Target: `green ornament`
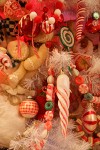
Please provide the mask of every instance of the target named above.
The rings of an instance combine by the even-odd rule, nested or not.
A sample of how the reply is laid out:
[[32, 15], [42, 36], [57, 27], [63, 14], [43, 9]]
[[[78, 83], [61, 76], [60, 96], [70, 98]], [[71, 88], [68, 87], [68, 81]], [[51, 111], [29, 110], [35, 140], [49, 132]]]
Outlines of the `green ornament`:
[[93, 99], [93, 95], [91, 93], [88, 93], [84, 94], [84, 99], [88, 100], [92, 100]]
[[61, 42], [66, 49], [67, 47], [68, 52], [69, 50], [69, 49], [73, 47], [74, 43], [74, 38], [73, 34], [69, 28], [65, 26], [61, 28], [60, 31], [60, 38]]
[[45, 108], [47, 111], [52, 110], [52, 109], [54, 105], [52, 101], [47, 101], [45, 104]]
[[94, 12], [93, 14], [93, 18], [96, 20], [98, 20], [100, 18], [100, 14], [98, 12]]

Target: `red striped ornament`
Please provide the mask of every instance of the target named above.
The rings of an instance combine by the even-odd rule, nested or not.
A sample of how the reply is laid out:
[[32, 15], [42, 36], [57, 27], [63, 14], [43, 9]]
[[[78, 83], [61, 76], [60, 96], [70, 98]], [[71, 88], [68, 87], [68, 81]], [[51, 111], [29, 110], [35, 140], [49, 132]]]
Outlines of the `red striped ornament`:
[[81, 39], [83, 28], [84, 24], [85, 14], [86, 10], [85, 5], [83, 1], [84, 0], [78, 0], [77, 5], [77, 12], [76, 25], [76, 39], [79, 40]]
[[70, 82], [68, 76], [62, 72], [63, 73], [59, 75], [57, 79], [57, 96], [59, 100], [58, 101], [58, 105], [60, 112], [59, 111], [61, 125], [62, 129], [62, 133], [65, 138], [66, 138], [67, 134], [68, 122], [69, 113], [69, 109], [70, 101], [69, 103], [70, 89]]
[[86, 133], [91, 134], [94, 132], [97, 126], [97, 118], [96, 113], [92, 106], [92, 104], [89, 104], [85, 110], [83, 115], [82, 118], [82, 124], [84, 129]]
[[54, 29], [54, 24], [49, 24], [49, 22], [47, 21], [43, 21], [42, 24], [42, 31], [47, 34], [51, 33]]
[[32, 118], [36, 116], [39, 110], [39, 109], [38, 105], [36, 101], [27, 99], [28, 100], [22, 101], [22, 102], [19, 107], [19, 111], [22, 116], [26, 118]]

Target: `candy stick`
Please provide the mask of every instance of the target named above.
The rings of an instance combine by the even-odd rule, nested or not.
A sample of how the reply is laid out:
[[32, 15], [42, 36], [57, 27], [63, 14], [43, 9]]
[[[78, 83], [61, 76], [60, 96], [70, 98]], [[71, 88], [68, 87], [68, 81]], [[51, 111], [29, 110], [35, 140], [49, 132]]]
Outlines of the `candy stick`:
[[69, 114], [69, 102], [70, 90], [69, 79], [67, 75], [63, 73], [59, 75], [57, 79], [57, 96], [59, 100], [58, 101], [58, 106], [60, 110], [59, 115], [60, 113], [60, 120], [62, 129], [62, 133], [65, 138], [67, 135], [68, 120]]
[[76, 26], [76, 36], [77, 40], [80, 40], [81, 39], [83, 27], [85, 15], [86, 10], [85, 6], [83, 2], [83, 0], [78, 0], [77, 5], [77, 13]]

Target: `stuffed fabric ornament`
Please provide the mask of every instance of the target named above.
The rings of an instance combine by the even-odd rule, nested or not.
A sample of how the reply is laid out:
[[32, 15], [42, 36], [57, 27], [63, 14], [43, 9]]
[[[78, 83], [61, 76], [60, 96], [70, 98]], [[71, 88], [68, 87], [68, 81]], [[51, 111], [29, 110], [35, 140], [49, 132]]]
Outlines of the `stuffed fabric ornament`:
[[0, 95], [0, 147], [8, 147], [9, 145], [10, 140], [12, 140], [18, 132], [22, 133], [25, 129], [25, 119], [20, 116], [19, 117], [18, 106], [14, 106], [10, 104], [6, 96], [2, 95]]

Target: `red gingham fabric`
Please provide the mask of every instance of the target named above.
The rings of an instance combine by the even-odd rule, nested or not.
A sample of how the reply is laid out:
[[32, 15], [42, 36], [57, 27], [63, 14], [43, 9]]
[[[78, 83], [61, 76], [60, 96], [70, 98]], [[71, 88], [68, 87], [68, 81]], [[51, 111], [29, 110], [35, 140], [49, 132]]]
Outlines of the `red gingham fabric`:
[[31, 101], [27, 100], [29, 101], [23, 101], [20, 105], [19, 110], [22, 116], [26, 117], [27, 118], [35, 117], [37, 114], [39, 109], [38, 105], [36, 101]]

